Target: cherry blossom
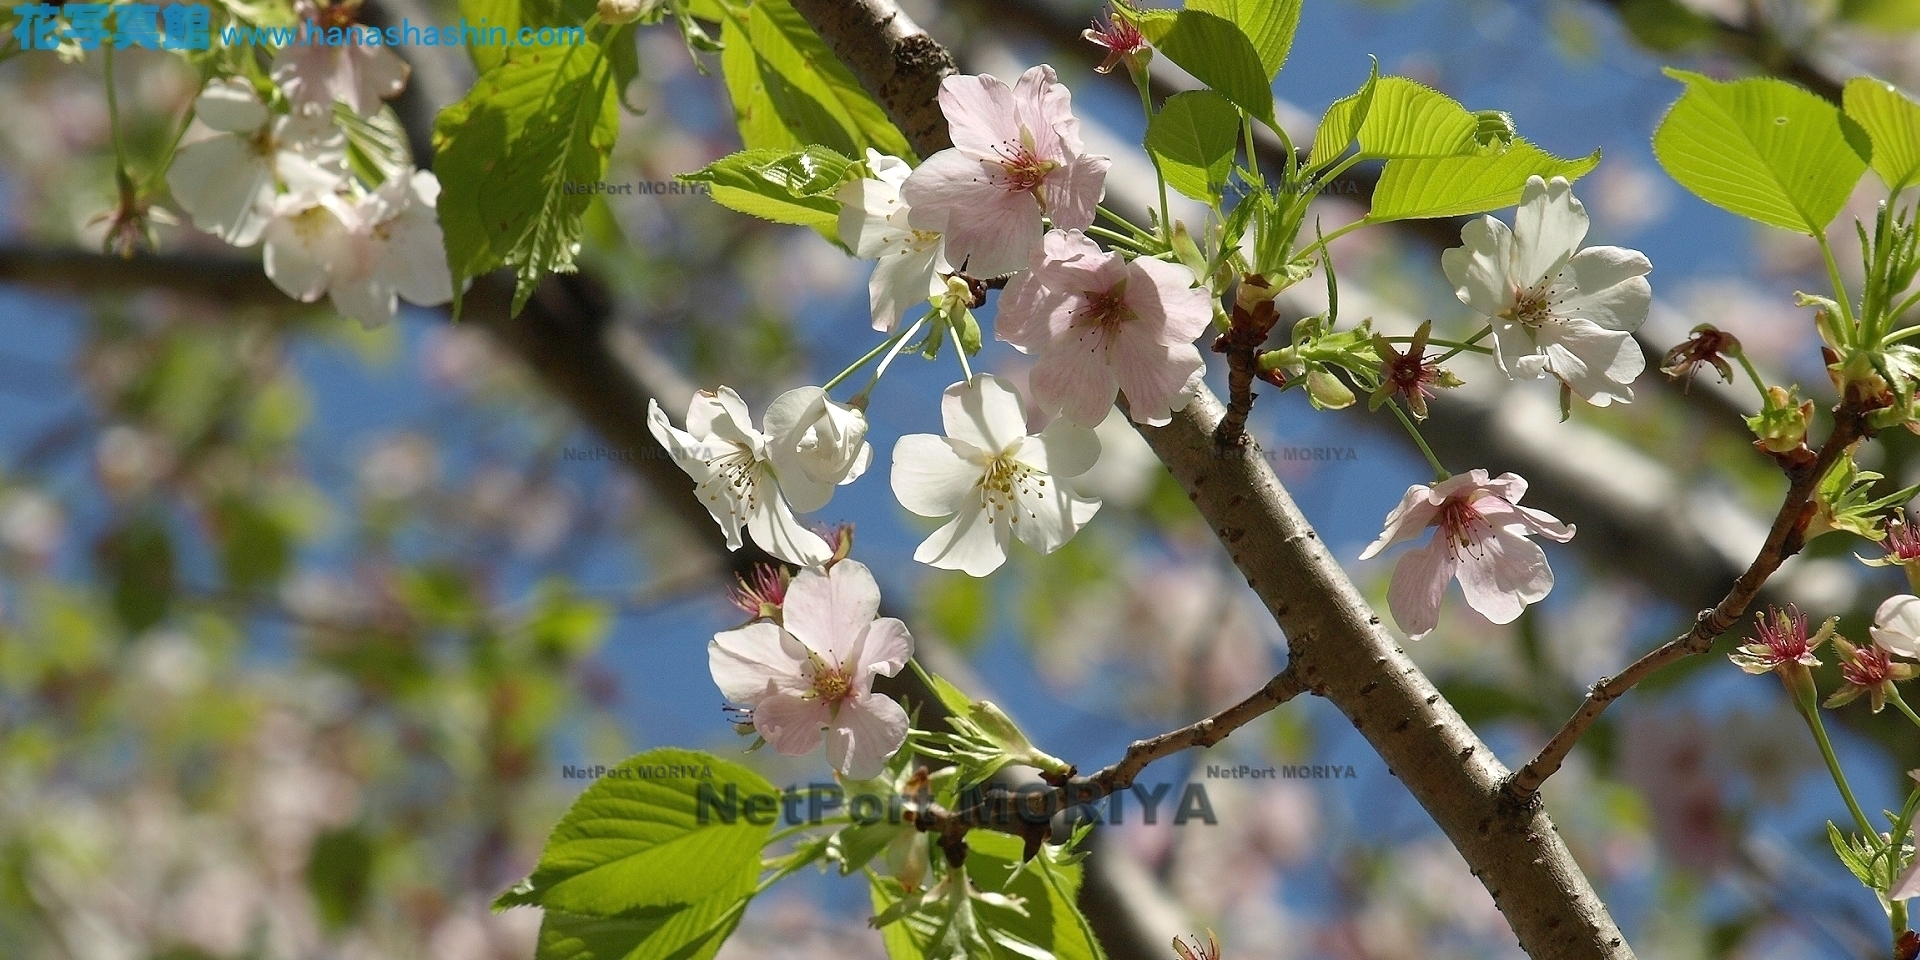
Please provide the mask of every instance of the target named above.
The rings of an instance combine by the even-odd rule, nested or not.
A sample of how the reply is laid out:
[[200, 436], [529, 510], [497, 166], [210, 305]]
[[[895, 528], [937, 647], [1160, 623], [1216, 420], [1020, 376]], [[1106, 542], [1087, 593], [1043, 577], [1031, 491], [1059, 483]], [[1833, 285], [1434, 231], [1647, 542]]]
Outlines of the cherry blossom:
[[947, 437], [921, 434], [903, 436], [894, 449], [892, 486], [901, 504], [916, 515], [953, 518], [919, 545], [913, 558], [936, 567], [984, 577], [1004, 563], [1009, 542], [1015, 536], [1041, 553], [1050, 553], [1072, 538], [1097, 511], [1101, 502], [1079, 495], [1066, 481], [1085, 473], [1098, 459], [1099, 445], [1093, 431], [1060, 417], [1037, 435], [1028, 435], [1022, 400], [1012, 384], [996, 375], [982, 374], [947, 388], [942, 399], [942, 415]]
[[900, 187], [902, 199], [911, 206], [910, 226], [946, 234], [946, 258], [975, 278], [993, 278], [1024, 269], [1041, 242], [1043, 216], [1060, 229], [1083, 229], [1091, 225], [1103, 193], [1109, 158], [1083, 153], [1078, 120], [1072, 115], [1069, 90], [1057, 83], [1052, 67], [1041, 64], [1024, 73], [1013, 89], [990, 75], [946, 77], [938, 97], [955, 146], [929, 157]]
[[769, 441], [769, 451], [784, 492], [794, 509], [804, 512], [821, 508], [830, 500], [836, 486], [851, 483], [865, 472], [872, 459], [871, 445], [864, 440], [869, 424], [860, 410], [832, 401], [819, 386], [805, 386], [786, 392], [772, 402], [764, 418]]
[[250, 83], [237, 77], [211, 80], [195, 102], [195, 132], [177, 151], [166, 178], [174, 199], [189, 213], [195, 226], [239, 247], [256, 243], [266, 229], [273, 202], [282, 189], [328, 194], [346, 182], [345, 137], [325, 112], [300, 110], [276, 117], [261, 100]]
[[1078, 230], [1050, 230], [1032, 270], [1014, 279], [1002, 299], [995, 322], [996, 336], [1038, 357], [1029, 379], [1037, 404], [1085, 427], [1097, 427], [1112, 407], [1117, 393], [1125, 393], [1132, 418], [1140, 422], [1164, 426], [1191, 396], [1186, 387], [1205, 367], [1194, 341], [1212, 321], [1211, 293], [1192, 286], [1192, 274], [1185, 267], [1145, 257], [1128, 262], [1118, 253], [1105, 252]]
[[686, 431], [674, 428], [656, 401], [649, 401], [649, 426], [654, 436], [695, 481], [697, 494], [726, 534], [728, 549], [739, 550], [744, 529], [763, 550], [796, 566], [824, 563], [834, 552], [824, 539], [800, 525], [782, 491], [766, 434], [754, 428], [747, 406], [732, 389], [722, 386], [718, 392], [700, 391], [689, 405]]
[[871, 690], [874, 676], [894, 676], [912, 655], [912, 638], [900, 619], [876, 618], [881, 594], [869, 569], [855, 560], [842, 560], [827, 568], [811, 567], [801, 570], [786, 588], [778, 623], [765, 619], [716, 635], [709, 646], [709, 665], [714, 681], [729, 701], [747, 706], [754, 729], [782, 755], [806, 755], [827, 741], [829, 761], [842, 776], [859, 781], [879, 776], [886, 762], [905, 742], [910, 720], [898, 703]]
[[1514, 379], [1536, 379], [1550, 375], [1597, 407], [1633, 399], [1629, 385], [1645, 367], [1645, 359], [1631, 334], [1645, 322], [1651, 302], [1651, 289], [1644, 276], [1652, 267], [1641, 252], [1613, 246], [1579, 248], [1588, 231], [1589, 217], [1563, 177], [1547, 182], [1536, 176], [1528, 179], [1512, 228], [1491, 216], [1470, 222], [1461, 233], [1465, 246], [1444, 251], [1442, 265], [1460, 300], [1492, 322], [1497, 362]]
[[1784, 610], [1770, 608], [1768, 612], [1755, 618], [1753, 642], [1739, 646], [1729, 657], [1743, 672], [1758, 675], [1793, 667], [1807, 668], [1822, 665], [1814, 652], [1834, 635], [1837, 618], [1830, 619], [1816, 632], [1809, 634], [1807, 617], [1791, 604]]
[[1482, 468], [1464, 475], [1453, 476], [1432, 486], [1413, 485], [1386, 519], [1382, 535], [1362, 553], [1360, 559], [1369, 559], [1390, 545], [1416, 537], [1429, 527], [1438, 528], [1428, 544], [1404, 554], [1396, 565], [1389, 591], [1389, 605], [1397, 623], [1414, 639], [1419, 639], [1437, 626], [1439, 606], [1448, 580], [1457, 576], [1468, 605], [1496, 624], [1512, 623], [1526, 606], [1545, 598], [1555, 581], [1543, 550], [1528, 538], [1536, 534], [1562, 543], [1574, 536], [1575, 528], [1542, 511], [1517, 505], [1527, 489], [1526, 480], [1510, 472], [1492, 480]]
[[340, 193], [298, 192], [276, 196], [266, 234], [265, 269], [271, 279], [289, 295], [306, 302], [315, 302], [324, 291], [338, 310], [372, 328], [392, 321], [399, 297], [423, 306], [449, 302], [453, 292], [435, 209], [440, 187], [432, 172], [416, 171], [395, 175], [373, 193], [350, 198]]
[[1869, 634], [1876, 645], [1889, 653], [1920, 660], [1920, 597], [1908, 594], [1891, 596], [1877, 608]]
[[[404, 89], [411, 67], [394, 51], [383, 45], [299, 43], [286, 45], [274, 58], [270, 75], [294, 104], [331, 111], [334, 100], [344, 102], [359, 116], [368, 116], [379, 110], [384, 100], [394, 98]], [[295, 5], [296, 16], [310, 31], [338, 27], [354, 30], [361, 29], [356, 18], [359, 2], [316, 3], [311, 0], [300, 0]]]
[[869, 282], [873, 329], [890, 332], [908, 309], [947, 289], [941, 274], [953, 272], [945, 257], [943, 236], [937, 231], [915, 228], [910, 222], [911, 208], [900, 199], [900, 188], [912, 171], [901, 159], [868, 149], [868, 165], [876, 176], [843, 184], [835, 196], [842, 205], [839, 226], [840, 239], [860, 258], [877, 260]]

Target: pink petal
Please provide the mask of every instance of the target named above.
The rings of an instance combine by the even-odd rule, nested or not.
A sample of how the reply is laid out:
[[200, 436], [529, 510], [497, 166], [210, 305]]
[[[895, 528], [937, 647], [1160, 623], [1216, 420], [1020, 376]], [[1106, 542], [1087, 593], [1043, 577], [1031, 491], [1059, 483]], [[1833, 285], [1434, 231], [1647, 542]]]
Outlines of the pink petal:
[[1183, 266], [1149, 258], [1138, 258], [1129, 265], [1129, 280], [1125, 301], [1143, 324], [1154, 331], [1157, 342], [1170, 345], [1189, 344], [1206, 331], [1212, 320], [1212, 296], [1206, 289], [1193, 286], [1191, 272]]
[[[1019, 126], [1030, 136], [1034, 144], [1034, 153], [1039, 159], [1060, 162], [1079, 152], [1078, 122], [1071, 114], [1071, 95], [1067, 87], [1057, 82], [1056, 75], [1051, 66], [1042, 64], [1028, 69], [1018, 80], [1012, 92], [1012, 102]], [[1063, 141], [1061, 127], [1072, 137], [1072, 144]]]
[[[975, 76], [961, 75], [948, 76], [942, 81], [938, 99], [949, 126], [949, 135], [956, 148], [978, 158], [996, 156], [995, 151], [1010, 139], [1018, 143], [1018, 122], [1014, 91], [996, 77], [984, 74]], [[909, 199], [908, 203], [919, 204], [917, 200]]]
[[845, 777], [856, 780], [872, 779], [882, 772], [886, 760], [904, 744], [910, 720], [900, 705], [888, 697], [871, 693], [856, 700], [850, 699], [842, 703], [829, 732], [828, 757], [833, 767]]
[[751, 706], [779, 690], [793, 691], [801, 688], [800, 664], [805, 653], [777, 624], [761, 621], [737, 629], [716, 634], [709, 645], [709, 665], [714, 681], [728, 701]]
[[810, 567], [799, 572], [788, 589], [783, 608], [783, 626], [796, 638], [834, 665], [847, 665], [856, 643], [873, 622], [879, 608], [880, 591], [869, 569], [857, 561], [843, 559], [825, 571]]
[[897, 618], [886, 617], [872, 621], [852, 664], [854, 681], [862, 692], [868, 689], [872, 675], [894, 677], [912, 655], [914, 642], [905, 624]]
[[1403, 554], [1396, 565], [1389, 589], [1389, 606], [1396, 622], [1412, 639], [1419, 639], [1437, 627], [1439, 609], [1447, 583], [1455, 571], [1455, 560], [1452, 551], [1442, 536], [1436, 535], [1428, 544]]
[[1381, 536], [1360, 554], [1359, 560], [1371, 559], [1388, 546], [1417, 536], [1431, 524], [1438, 512], [1438, 504], [1433, 496], [1433, 488], [1423, 485], [1414, 485], [1407, 490], [1401, 502], [1387, 515]]
[[1495, 624], [1512, 623], [1526, 606], [1545, 597], [1553, 585], [1554, 578], [1542, 548], [1526, 538], [1502, 531], [1495, 531], [1489, 535], [1476, 538], [1463, 552], [1458, 574], [1468, 604]]
[[1135, 421], [1162, 426], [1170, 420], [1171, 411], [1185, 404], [1184, 388], [1205, 366], [1197, 348], [1189, 342], [1170, 346], [1158, 342], [1151, 330], [1132, 330], [1130, 322], [1119, 331], [1113, 354], [1113, 368], [1115, 376], [1128, 401], [1130, 414]]
[[792, 693], [779, 692], [763, 699], [753, 707], [753, 720], [756, 731], [781, 754], [792, 756], [805, 755], [818, 748], [824, 739], [823, 730], [831, 719], [828, 704], [816, 699], [804, 699]]
[[1071, 422], [1090, 429], [1104, 420], [1114, 401], [1118, 388], [1115, 372], [1108, 359], [1107, 332], [1088, 326], [1074, 335], [1053, 340], [1044, 350], [1029, 374], [1029, 382], [1036, 401], [1043, 410], [1056, 411]]
[[1041, 189], [1046, 199], [1046, 210], [1055, 228], [1084, 229], [1092, 225], [1100, 202], [1104, 196], [1104, 183], [1111, 161], [1108, 157], [1084, 154], [1075, 157], [1063, 167], [1048, 174], [1042, 182]]

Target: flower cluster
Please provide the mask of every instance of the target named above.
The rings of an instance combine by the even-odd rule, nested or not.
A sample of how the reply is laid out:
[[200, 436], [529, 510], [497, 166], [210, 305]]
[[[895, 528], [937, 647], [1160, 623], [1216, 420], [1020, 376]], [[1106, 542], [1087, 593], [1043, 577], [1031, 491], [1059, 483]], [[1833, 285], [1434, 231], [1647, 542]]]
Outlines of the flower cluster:
[[[336, 310], [371, 327], [392, 321], [400, 298], [423, 306], [449, 302], [454, 294], [436, 209], [440, 186], [433, 173], [398, 164], [378, 183], [365, 183], [349, 169], [347, 132], [335, 120], [335, 107], [368, 118], [405, 87], [409, 68], [391, 49], [375, 46], [288, 45], [275, 57], [271, 72], [273, 97], [242, 76], [210, 79], [195, 102], [195, 121], [166, 172], [171, 194], [197, 227], [243, 248], [264, 241], [263, 264], [268, 277], [285, 293], [305, 303], [328, 296]], [[304, 19], [325, 25], [350, 24], [356, 5], [300, 3], [297, 10]]]

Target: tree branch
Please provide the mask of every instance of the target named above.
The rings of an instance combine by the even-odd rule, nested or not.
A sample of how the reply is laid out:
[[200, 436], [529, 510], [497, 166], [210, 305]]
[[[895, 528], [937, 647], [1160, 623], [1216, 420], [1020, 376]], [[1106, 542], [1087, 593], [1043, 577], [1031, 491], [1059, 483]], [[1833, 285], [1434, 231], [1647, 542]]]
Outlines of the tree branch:
[[1759, 552], [1718, 604], [1699, 613], [1691, 630], [1641, 657], [1619, 674], [1596, 682], [1579, 708], [1531, 761], [1510, 778], [1507, 791], [1519, 800], [1532, 797], [1547, 778], [1557, 771], [1582, 735], [1612, 702], [1654, 673], [1675, 662], [1707, 651], [1713, 642], [1737, 622], [1775, 570], [1804, 546], [1803, 537], [1812, 514], [1814, 493], [1825, 474], [1865, 433], [1864, 414], [1845, 402], [1835, 411], [1836, 423], [1812, 465], [1791, 472], [1790, 488]]
[[[1290, 638], [1290, 668], [1305, 686], [1338, 705], [1439, 824], [1487, 888], [1528, 953], [1537, 958], [1623, 960], [1634, 956], [1545, 813], [1535, 805], [1512, 804], [1501, 788], [1508, 772], [1396, 644], [1310, 527], [1254, 445], [1223, 451], [1212, 439], [1225, 414], [1218, 398], [1205, 389], [1165, 427], [1138, 429], [1181, 484]], [[808, 1], [795, 5], [835, 51], [855, 51], [844, 62], [895, 119], [920, 115], [926, 104], [901, 102], [888, 93], [900, 89], [898, 40], [833, 36], [857, 22], [889, 23], [897, 12], [890, 0], [846, 0], [836, 5]], [[938, 152], [946, 138], [923, 132], [912, 144], [923, 154]], [[826, 6], [867, 8], [862, 15], [826, 15]]]

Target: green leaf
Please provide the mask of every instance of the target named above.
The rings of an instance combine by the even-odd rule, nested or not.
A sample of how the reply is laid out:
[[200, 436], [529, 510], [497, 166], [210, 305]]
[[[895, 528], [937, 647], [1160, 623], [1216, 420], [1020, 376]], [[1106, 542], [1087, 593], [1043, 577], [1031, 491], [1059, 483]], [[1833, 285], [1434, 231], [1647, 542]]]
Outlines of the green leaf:
[[439, 212], [456, 291], [467, 278], [507, 265], [515, 269], [517, 281], [512, 310], [517, 314], [544, 272], [571, 272], [591, 192], [573, 192], [602, 178], [618, 132], [619, 106], [609, 67], [596, 50], [569, 47], [563, 50], [535, 49], [513, 56], [482, 76], [465, 99], [443, 110], [435, 123], [436, 169], [444, 189]]
[[1619, 5], [1619, 15], [1623, 24], [1636, 40], [1655, 51], [1670, 51], [1715, 38], [1719, 28], [1712, 19], [1675, 0], [1624, 0]]
[[1232, 168], [1240, 131], [1239, 111], [1224, 96], [1212, 91], [1190, 91], [1177, 94], [1167, 100], [1149, 123], [1145, 141], [1147, 148], [1157, 156], [1168, 184], [1184, 195], [1217, 206]]
[[1920, 29], [1920, 5], [1908, 0], [1843, 0], [1839, 14], [1841, 19], [1887, 33], [1904, 33]]
[[1236, 25], [1248, 39], [1256, 52], [1270, 81], [1279, 73], [1288, 56], [1300, 20], [1302, 0], [1189, 0], [1186, 9], [1211, 13]]
[[1868, 863], [1872, 855], [1870, 850], [1864, 849], [1866, 843], [1863, 839], [1858, 847], [1843, 835], [1836, 825], [1829, 821], [1827, 825], [1828, 838], [1836, 855], [1843, 865], [1865, 885], [1878, 891], [1884, 887], [1884, 880], [1874, 877]]
[[1664, 72], [1688, 86], [1657, 129], [1653, 141], [1656, 158], [1674, 179], [1708, 202], [1752, 220], [1809, 235], [1819, 235], [1840, 211], [1866, 167], [1871, 148], [1864, 132], [1833, 105], [1800, 88], [1773, 78], [1752, 78], [1723, 84], [1696, 73], [1669, 68]]
[[754, 895], [759, 867], [757, 863], [735, 875], [733, 880], [696, 902], [682, 907], [647, 910], [635, 916], [612, 918], [586, 917], [548, 909], [542, 920], [535, 960], [710, 960], [738, 924], [740, 903]]
[[[661, 748], [632, 757], [596, 781], [576, 801], [555, 828], [531, 877], [496, 901], [495, 906], [533, 905], [586, 917], [648, 919], [697, 905], [735, 886], [743, 872], [758, 869], [760, 852], [772, 823], [753, 824], [741, 813], [730, 824], [723, 813], [699, 799], [703, 794], [724, 802], [730, 786], [738, 799], [776, 794], [772, 785], [749, 769], [701, 752]], [[712, 776], [656, 776], [662, 767], [711, 772]]]
[[748, 9], [722, 19], [723, 39], [722, 67], [744, 145], [749, 149], [797, 149], [809, 145], [823, 145], [845, 156], [862, 157], [868, 147], [914, 162], [917, 158], [898, 129], [787, 0], [757, 0]]
[[1905, 96], [1893, 85], [1867, 77], [1856, 77], [1846, 83], [1844, 90], [1845, 114], [1865, 130], [1872, 143], [1871, 165], [1891, 190], [1895, 192], [1920, 180], [1920, 105]]
[[1560, 176], [1572, 181], [1592, 170], [1600, 161], [1600, 151], [1581, 159], [1560, 159], [1549, 154], [1519, 138], [1503, 153], [1475, 156], [1391, 160], [1385, 165], [1375, 190], [1368, 219], [1372, 222], [1471, 215], [1516, 204], [1529, 177], [1537, 175], [1547, 179]]
[[[1358, 92], [1332, 104], [1321, 122], [1308, 161], [1309, 168], [1322, 166], [1342, 157], [1350, 145], [1357, 141], [1360, 159], [1384, 159], [1468, 156], [1489, 152], [1489, 141], [1499, 138], [1499, 122], [1488, 123], [1486, 115], [1470, 112], [1451, 97], [1404, 77], [1391, 76], [1372, 79]], [[1504, 130], [1511, 137], [1510, 120]]]
[[348, 146], [348, 159], [355, 173], [370, 183], [381, 184], [411, 168], [413, 160], [405, 131], [392, 108], [384, 105], [372, 116], [362, 117], [344, 102], [336, 101], [334, 105], [334, 118], [346, 135]]
[[1269, 126], [1276, 125], [1270, 82], [1260, 54], [1246, 34], [1231, 21], [1197, 9], [1187, 9], [1177, 15], [1170, 30], [1153, 42], [1159, 51], [1203, 83]]
[[719, 159], [701, 170], [680, 178], [712, 184], [712, 200], [732, 209], [775, 222], [813, 226], [831, 237], [836, 236], [840, 205], [833, 195], [839, 185], [858, 172], [852, 160], [824, 146], [810, 146], [793, 151], [765, 149], [747, 150]]

